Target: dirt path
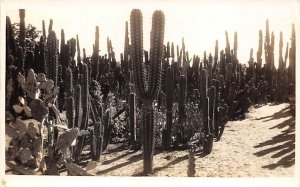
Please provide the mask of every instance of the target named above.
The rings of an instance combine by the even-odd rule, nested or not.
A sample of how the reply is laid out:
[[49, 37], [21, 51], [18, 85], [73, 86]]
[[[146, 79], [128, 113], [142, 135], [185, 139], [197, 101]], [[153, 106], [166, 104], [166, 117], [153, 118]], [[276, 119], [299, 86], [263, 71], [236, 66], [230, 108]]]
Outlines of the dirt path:
[[[214, 142], [213, 152], [208, 156], [196, 155], [196, 176], [207, 177], [263, 177], [292, 176], [294, 171], [295, 153], [295, 118], [290, 115], [288, 104], [281, 104], [279, 105], [269, 105], [258, 108], [251, 108], [249, 113], [246, 115], [246, 119], [241, 121], [228, 122], [225, 129], [223, 136], [219, 142]], [[100, 161], [95, 169], [90, 171], [92, 174], [106, 176], [127, 176], [138, 175], [142, 170], [142, 151], [135, 152], [128, 150], [123, 150], [123, 146], [114, 146], [110, 145], [109, 149], [102, 155]], [[156, 151], [154, 158], [154, 176], [187, 176], [188, 151], [174, 151], [169, 153]]]

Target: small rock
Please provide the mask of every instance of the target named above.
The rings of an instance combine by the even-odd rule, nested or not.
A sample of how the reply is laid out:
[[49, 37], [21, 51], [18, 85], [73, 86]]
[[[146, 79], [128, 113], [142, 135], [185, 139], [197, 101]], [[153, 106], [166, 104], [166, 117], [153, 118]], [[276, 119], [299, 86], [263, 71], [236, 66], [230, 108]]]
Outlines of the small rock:
[[86, 171], [88, 171], [96, 168], [97, 166], [97, 162], [95, 161], [89, 161], [86, 167]]

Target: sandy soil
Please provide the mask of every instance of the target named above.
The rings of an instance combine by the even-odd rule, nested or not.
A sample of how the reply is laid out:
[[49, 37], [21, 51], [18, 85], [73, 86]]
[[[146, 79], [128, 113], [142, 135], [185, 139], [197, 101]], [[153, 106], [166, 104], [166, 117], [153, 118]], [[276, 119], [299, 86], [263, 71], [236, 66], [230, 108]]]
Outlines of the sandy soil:
[[[270, 105], [257, 108], [252, 107], [247, 115], [245, 120], [239, 121], [231, 121], [227, 123], [223, 136], [219, 142], [214, 142], [213, 150], [211, 154], [205, 156], [200, 153], [196, 154], [196, 176], [207, 177], [265, 177], [292, 176], [294, 171], [295, 155], [295, 118], [291, 116], [288, 104]], [[90, 174], [106, 176], [139, 176], [142, 171], [142, 152], [138, 151], [134, 152], [129, 150], [124, 150], [124, 145], [120, 144], [118, 145], [110, 145], [107, 150], [101, 157], [100, 161], [95, 169], [90, 171]], [[154, 172], [153, 176], [187, 176], [188, 155], [188, 151], [181, 151], [165, 152], [156, 150], [154, 158]]]
[[[288, 104], [273, 105], [269, 104], [258, 108], [252, 107], [246, 115], [246, 119], [239, 121], [231, 121], [227, 123], [223, 136], [219, 142], [214, 142], [212, 154], [204, 155], [199, 152], [195, 155], [196, 172], [196, 176], [203, 177], [265, 177], [292, 176], [294, 171], [295, 155], [295, 118], [290, 113]], [[95, 169], [89, 171], [91, 175], [112, 176], [140, 176], [143, 169], [142, 151], [137, 151], [127, 150], [124, 142], [117, 144], [110, 144], [107, 150], [101, 156], [100, 161]], [[166, 152], [155, 150], [154, 163], [154, 171], [153, 176], [187, 176], [188, 156], [188, 151], [178, 151]], [[87, 156], [82, 165], [83, 166], [91, 160]], [[60, 174], [66, 175], [66, 170]]]

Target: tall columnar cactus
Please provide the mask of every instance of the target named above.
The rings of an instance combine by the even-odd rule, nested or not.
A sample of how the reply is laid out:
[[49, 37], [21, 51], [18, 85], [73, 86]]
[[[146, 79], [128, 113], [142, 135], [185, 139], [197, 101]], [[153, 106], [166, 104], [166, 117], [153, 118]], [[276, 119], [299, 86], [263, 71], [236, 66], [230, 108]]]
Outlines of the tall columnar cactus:
[[225, 34], [226, 38], [226, 43], [225, 54], [226, 64], [230, 63], [231, 61], [230, 50], [231, 52], [230, 47], [230, 45], [228, 36], [228, 32], [226, 30]]
[[34, 67], [33, 68], [34, 64], [34, 56], [32, 51], [27, 51], [25, 56], [24, 67], [26, 73], [29, 69], [33, 69]]
[[171, 46], [171, 56], [174, 61], [175, 56], [174, 47], [174, 43], [172, 41]]
[[53, 26], [53, 21], [54, 20], [50, 19], [48, 30], [49, 35], [52, 30]]
[[[89, 90], [88, 69], [86, 64], [83, 64], [82, 67], [83, 75], [82, 73], [81, 90], [81, 100], [82, 112], [82, 116], [80, 119], [81, 121], [79, 126], [78, 126], [80, 130], [86, 130], [88, 125], [89, 104]], [[82, 151], [84, 143], [85, 137], [84, 135], [78, 138], [78, 142], [75, 148], [75, 158], [77, 162], [80, 160], [80, 155]]]
[[46, 21], [42, 20], [42, 35], [45, 39], [46, 37], [46, 31], [45, 26], [45, 22]]
[[234, 35], [234, 39], [233, 54], [233, 58], [232, 56], [233, 60], [232, 58], [233, 64], [233, 72], [235, 76], [236, 69], [238, 65], [237, 53], [238, 45], [238, 39], [237, 32], [235, 32]]
[[231, 82], [230, 89], [229, 89], [227, 102], [229, 107], [229, 111], [228, 115], [231, 116], [232, 116], [234, 107], [233, 108], [233, 104], [236, 94], [236, 84], [235, 82]]
[[293, 23], [292, 27], [291, 42], [291, 46], [289, 52], [289, 59], [288, 76], [288, 81], [291, 86], [292, 83], [293, 87], [292, 90], [290, 92], [291, 95], [294, 96], [295, 96], [295, 88], [296, 82], [295, 78], [296, 62], [296, 39], [295, 26]]
[[289, 42], [287, 42], [286, 47], [285, 55], [284, 60], [283, 64], [284, 63], [283, 65], [285, 69], [286, 67], [287, 61], [289, 54]]
[[226, 61], [224, 52], [223, 49], [220, 53], [220, 74], [224, 76], [225, 78], [226, 74]]
[[248, 63], [249, 67], [247, 69], [247, 74], [246, 79], [249, 80], [251, 79], [249, 78], [254, 78], [255, 74], [254, 63], [253, 53], [253, 49], [251, 47], [250, 53], [250, 57]]
[[203, 122], [205, 134], [209, 134], [210, 133], [209, 124], [209, 106], [208, 89], [208, 74], [206, 69], [203, 69], [201, 73], [200, 82], [200, 103], [203, 103], [198, 107], [200, 107], [200, 111], [202, 111], [203, 117]]
[[16, 46], [14, 37], [13, 30], [10, 18], [7, 15], [6, 20], [6, 58], [10, 57], [8, 56], [11, 55], [16, 56]]
[[19, 43], [20, 47], [25, 48], [25, 29], [26, 31], [25, 24], [25, 9], [21, 9], [19, 10], [20, 24], [19, 40]]
[[75, 109], [75, 105], [73, 97], [72, 96], [67, 98], [66, 99], [65, 107], [66, 111], [66, 115], [68, 122], [67, 120], [67, 125], [69, 129], [74, 127], [75, 119], [74, 113]]
[[128, 63], [130, 50], [129, 45], [130, 45], [129, 42], [129, 36], [128, 27], [128, 23], [126, 20], [125, 33], [125, 37], [124, 52], [124, 60], [126, 63], [127, 61]]
[[207, 72], [207, 71], [208, 70], [204, 69], [201, 71], [201, 75], [199, 83], [200, 92], [200, 96], [201, 100], [200, 102], [203, 102], [204, 100], [207, 96], [208, 83], [207, 78], [208, 80], [207, 75], [208, 77]]
[[161, 65], [162, 58], [163, 54], [164, 32], [164, 25], [165, 21], [163, 11], [155, 11], [153, 15], [152, 22], [152, 26], [150, 46], [150, 57], [149, 80], [149, 86], [146, 91], [145, 86], [143, 72], [143, 37], [142, 18], [142, 14], [140, 10], [134, 9], [131, 13], [130, 19], [131, 33], [131, 54], [133, 65], [133, 71], [135, 79], [135, 87], [139, 98], [143, 99], [143, 125], [144, 137], [143, 141], [144, 153], [143, 155], [144, 159], [144, 173], [148, 174], [152, 173], [153, 149], [153, 121], [154, 123], [153, 115], [154, 113], [152, 103], [154, 99], [155, 99], [160, 87]]
[[281, 100], [285, 99], [284, 92], [285, 88], [284, 90], [285, 83], [284, 85], [285, 70], [283, 56], [283, 51], [282, 53], [283, 45], [283, 39], [282, 32], [280, 32], [279, 50], [278, 69], [277, 83], [278, 90], [277, 91], [279, 92], [278, 97], [279, 95], [278, 99]]
[[[82, 91], [81, 87], [79, 84], [76, 86], [75, 95], [75, 118], [74, 127], [80, 128], [82, 125], [81, 126], [82, 118], [82, 101], [81, 103], [82, 93], [81, 95]], [[79, 146], [79, 142], [78, 142], [73, 152], [73, 157], [76, 162], [79, 162], [80, 158], [80, 153], [81, 153], [78, 148]]]
[[262, 58], [262, 54], [263, 50], [262, 52], [263, 42], [263, 37], [262, 30], [259, 30], [259, 42], [257, 54], [257, 58], [256, 73], [257, 75], [261, 76]]
[[271, 70], [274, 70], [275, 69], [274, 60], [274, 50], [275, 36], [273, 31], [271, 34], [271, 44], [270, 48], [271, 46], [270, 52], [271, 50], [271, 57], [270, 55], [271, 59], [270, 61], [271, 63]]
[[216, 88], [215, 86], [211, 86], [209, 90], [209, 119], [210, 129], [210, 133], [214, 134], [214, 129], [216, 121], [215, 118], [215, 114], [216, 98]]
[[[91, 154], [92, 160], [97, 161], [100, 159], [100, 155], [102, 150], [103, 144], [103, 119], [103, 112], [102, 110], [103, 108], [101, 103], [97, 108], [95, 105], [97, 103], [91, 102], [90, 109], [91, 107], [91, 112], [92, 120], [94, 124], [94, 129], [90, 132], [91, 150]], [[97, 109], [98, 107], [99, 109], [99, 110]]]
[[81, 127], [82, 115], [82, 101], [81, 103], [82, 95], [82, 90], [80, 85], [77, 85], [75, 91], [75, 120], [74, 127], [80, 128]]
[[93, 80], [97, 80], [98, 76], [99, 68], [99, 28], [97, 25], [95, 33], [95, 43], [93, 47], [93, 52], [91, 60], [92, 66], [92, 70], [91, 75]]
[[272, 43], [270, 39], [269, 28], [269, 22], [270, 21], [266, 20], [266, 35], [264, 47], [265, 53], [265, 67], [264, 65], [265, 73], [265, 79], [267, 80], [268, 84], [268, 90], [267, 94], [269, 94], [272, 89], [272, 73], [271, 71], [272, 67], [273, 53], [272, 48]]
[[50, 31], [47, 40], [47, 52], [46, 69], [46, 73], [48, 78], [54, 81], [55, 86], [59, 85], [58, 84], [58, 61], [57, 46], [56, 41], [57, 43], [56, 35], [54, 31]]
[[216, 71], [219, 56], [218, 39], [217, 41], [216, 39], [215, 48], [214, 63], [214, 68]]
[[24, 70], [25, 54], [25, 50], [23, 48], [19, 47], [17, 49], [17, 55], [15, 61], [15, 65], [17, 68], [19, 72], [23, 73], [25, 72]]
[[71, 97], [74, 95], [73, 88], [73, 78], [72, 71], [69, 67], [66, 71], [66, 80], [64, 81], [65, 85], [65, 90], [66, 98]]
[[166, 146], [165, 148], [166, 150], [170, 150], [171, 146], [171, 142], [172, 124], [172, 116], [173, 110], [172, 112], [173, 107], [174, 93], [174, 71], [170, 66], [167, 70], [166, 75], [166, 114]]
[[187, 90], [187, 76], [185, 75], [181, 75], [180, 78], [179, 87], [178, 102], [179, 118], [179, 123], [183, 125], [185, 121], [186, 117], [185, 110], [186, 106]]
[[284, 68], [283, 65], [284, 64], [283, 59], [283, 51], [282, 53], [283, 45], [283, 39], [282, 32], [280, 32], [279, 47], [279, 56], [278, 63], [279, 61], [278, 68], [279, 72], [282, 72]]
[[77, 48], [77, 64], [81, 64], [81, 60], [80, 47], [78, 33], [76, 36], [77, 46], [76, 44]]
[[133, 144], [137, 141], [136, 132], [136, 94], [134, 93], [130, 93], [129, 100], [129, 118], [130, 134], [131, 135], [130, 140], [131, 144]]

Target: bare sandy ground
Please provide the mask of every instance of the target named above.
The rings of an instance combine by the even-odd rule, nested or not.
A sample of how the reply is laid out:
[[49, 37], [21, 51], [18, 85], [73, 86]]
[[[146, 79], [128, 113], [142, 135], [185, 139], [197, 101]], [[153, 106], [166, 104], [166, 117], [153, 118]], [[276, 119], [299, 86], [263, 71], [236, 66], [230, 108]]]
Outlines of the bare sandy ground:
[[[223, 136], [219, 142], [214, 142], [213, 150], [211, 154], [203, 156], [200, 152], [195, 154], [196, 176], [201, 177], [285, 177], [292, 176], [294, 171], [295, 157], [295, 117], [292, 116], [289, 110], [289, 104], [283, 104], [275, 105], [269, 104], [258, 108], [252, 107], [246, 115], [246, 119], [239, 121], [231, 121], [227, 123]], [[142, 151], [134, 151], [126, 149], [125, 143], [110, 144], [107, 150], [101, 156], [100, 161], [95, 169], [89, 171], [90, 174], [100, 176], [140, 176], [143, 169]], [[154, 161], [154, 171], [153, 176], [187, 176], [188, 156], [188, 150], [167, 152], [155, 150]], [[81, 166], [86, 169], [85, 164], [91, 160], [87, 157]], [[66, 171], [62, 171], [61, 175], [67, 175]]]
[[[241, 121], [231, 121], [227, 123], [223, 136], [219, 142], [214, 142], [213, 150], [211, 154], [205, 156], [200, 153], [196, 154], [196, 176], [201, 177], [279, 177], [292, 176], [294, 171], [295, 155], [295, 118], [291, 116], [288, 104], [284, 104], [274, 105], [271, 104], [257, 108], [252, 107], [246, 115], [246, 119]], [[129, 150], [124, 150], [123, 145], [119, 143], [119, 146], [109, 146], [107, 151], [102, 154], [100, 161], [95, 169], [90, 171], [91, 174], [105, 176], [139, 176], [142, 171], [143, 162], [142, 161], [142, 152], [138, 151], [134, 152]], [[188, 155], [188, 151], [181, 151], [165, 152], [156, 150], [154, 158], [154, 172], [153, 176], [187, 176]]]

